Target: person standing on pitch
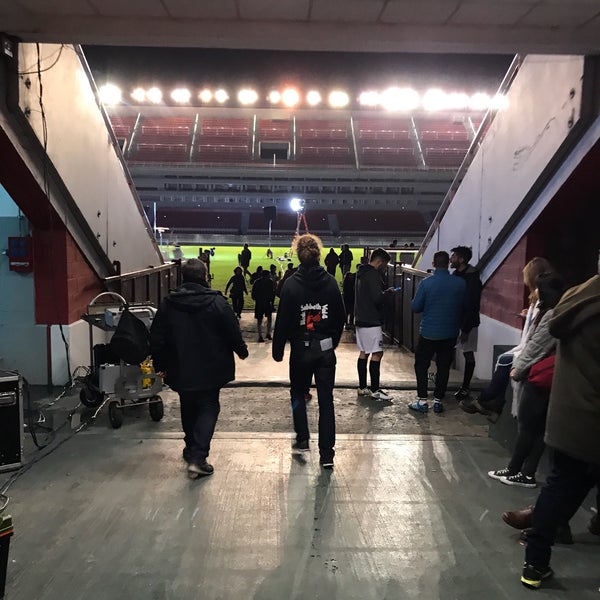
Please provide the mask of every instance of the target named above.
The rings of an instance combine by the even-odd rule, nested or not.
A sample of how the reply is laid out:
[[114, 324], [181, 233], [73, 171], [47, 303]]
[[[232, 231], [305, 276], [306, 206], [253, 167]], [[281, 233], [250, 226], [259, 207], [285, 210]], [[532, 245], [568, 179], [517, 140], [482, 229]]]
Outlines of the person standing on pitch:
[[433, 409], [435, 413], [443, 412], [443, 401], [447, 386], [450, 368], [453, 358], [454, 348], [466, 307], [466, 283], [460, 278], [451, 276], [449, 272], [449, 254], [443, 250], [434, 254], [433, 260], [434, 274], [420, 282], [411, 306], [414, 313], [422, 313], [419, 338], [415, 351], [415, 361], [414, 365], [417, 383], [417, 399], [408, 405], [410, 409], [422, 413], [427, 413], [429, 408], [427, 387], [428, 381], [428, 371], [432, 357], [436, 355], [437, 374], [435, 380], [434, 402]]
[[[358, 395], [370, 397], [377, 400], [384, 400], [388, 401], [393, 398], [380, 388], [380, 367], [383, 354], [383, 334], [382, 327], [384, 319], [384, 295], [382, 274], [386, 269], [391, 257], [383, 248], [377, 248], [372, 252], [369, 263], [358, 265], [356, 279], [354, 314], [357, 345], [360, 353], [357, 362], [357, 366], [359, 382]], [[367, 365], [370, 358], [369, 371], [371, 382], [370, 389], [367, 384]]]
[[457, 349], [462, 350], [465, 361], [462, 385], [454, 396], [459, 400], [464, 400], [469, 397], [471, 380], [475, 369], [475, 359], [474, 354], [477, 350], [478, 332], [478, 327], [480, 323], [480, 306], [482, 287], [479, 271], [468, 263], [472, 257], [472, 250], [465, 246], [457, 246], [451, 250], [450, 265], [454, 270], [453, 275], [460, 277], [465, 281], [467, 293], [466, 299], [467, 305], [462, 322]]
[[289, 367], [292, 411], [296, 439], [292, 446], [293, 452], [305, 452], [309, 450], [309, 434], [305, 395], [314, 374], [319, 406], [319, 450], [321, 467], [328, 469], [333, 468], [335, 449], [335, 418], [333, 400], [333, 390], [335, 381], [336, 359], [335, 351], [343, 331], [345, 312], [341, 294], [335, 279], [319, 265], [322, 248], [320, 238], [307, 233], [295, 240], [295, 249], [300, 265], [296, 273], [289, 278], [283, 286], [275, 324], [272, 352], [273, 359], [278, 362], [283, 360], [285, 344], [289, 339], [291, 348]]
[[220, 410], [219, 396], [221, 388], [235, 378], [234, 351], [243, 361], [248, 355], [247, 346], [242, 337], [238, 321], [231, 307], [221, 292], [208, 288], [206, 264], [197, 259], [190, 259], [181, 268], [183, 284], [163, 300], [156, 314], [150, 330], [150, 349], [156, 372], [162, 375], [169, 386], [179, 394], [182, 424], [185, 444], [182, 455], [188, 466], [187, 471], [190, 478], [212, 475], [214, 470], [207, 460], [214, 431]]
[[252, 254], [249, 248], [247, 243], [245, 243], [243, 248], [239, 255], [239, 261], [240, 265], [243, 269], [243, 273], [245, 277], [251, 274], [249, 270]]

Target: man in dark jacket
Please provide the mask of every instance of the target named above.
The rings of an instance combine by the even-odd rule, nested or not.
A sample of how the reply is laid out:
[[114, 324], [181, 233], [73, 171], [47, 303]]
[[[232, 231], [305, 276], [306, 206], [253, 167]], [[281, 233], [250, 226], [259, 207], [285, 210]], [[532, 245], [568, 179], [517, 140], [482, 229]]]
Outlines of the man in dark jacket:
[[265, 342], [262, 333], [262, 326], [263, 316], [267, 321], [267, 330], [266, 337], [268, 340], [272, 339], [271, 333], [272, 323], [273, 304], [275, 297], [275, 286], [273, 280], [271, 279], [269, 271], [262, 270], [261, 277], [257, 279], [253, 285], [251, 294], [252, 298], [255, 302], [255, 317], [257, 324], [258, 342]]
[[353, 258], [353, 254], [350, 249], [348, 244], [344, 244], [341, 248], [341, 252], [339, 256], [340, 266], [342, 273], [342, 277], [345, 277], [346, 273], [350, 271]]
[[[382, 274], [386, 269], [391, 257], [383, 248], [377, 248], [371, 254], [369, 263], [359, 265], [356, 275], [355, 300], [354, 310], [356, 337], [359, 354], [357, 362], [357, 367], [359, 382], [358, 395], [370, 397], [379, 400], [389, 401], [393, 398], [380, 388], [380, 366], [383, 355], [383, 336], [382, 327], [384, 320], [384, 296]], [[367, 387], [367, 364], [370, 358], [369, 370], [371, 387]]]
[[191, 259], [181, 268], [183, 284], [165, 298], [157, 312], [150, 331], [150, 341], [155, 370], [163, 375], [167, 384], [179, 394], [185, 445], [183, 456], [188, 464], [188, 475], [192, 478], [213, 474], [213, 467], [206, 461], [220, 409], [219, 398], [220, 389], [235, 378], [234, 351], [242, 360], [248, 356], [248, 349], [242, 337], [238, 322], [231, 307], [220, 292], [208, 288], [206, 266], [201, 260]]
[[551, 549], [559, 523], [569, 521], [594, 486], [600, 479], [600, 344], [600, 260], [597, 274], [581, 285], [567, 291], [556, 306], [549, 327], [550, 333], [558, 339], [556, 361], [546, 425], [545, 443], [554, 450], [552, 471], [540, 493], [533, 514], [533, 527], [527, 538], [525, 561], [521, 581], [526, 587], [539, 588], [542, 581], [553, 574], [550, 564]]
[[477, 350], [478, 332], [478, 327], [480, 323], [480, 306], [482, 287], [479, 271], [469, 263], [472, 257], [472, 250], [465, 246], [458, 246], [451, 249], [450, 265], [454, 270], [453, 275], [462, 278], [466, 284], [466, 307], [461, 325], [461, 329], [457, 349], [463, 352], [465, 363], [463, 381], [461, 386], [454, 396], [459, 400], [464, 400], [469, 397], [471, 380], [476, 366], [474, 354]]
[[340, 261], [340, 259], [337, 254], [332, 247], [329, 252], [326, 256], [324, 260], [326, 266], [327, 272], [331, 275], [335, 277], [336, 268]]
[[435, 353], [437, 369], [433, 410], [437, 413], [443, 412], [443, 401], [446, 390], [453, 353], [466, 305], [466, 285], [463, 280], [449, 275], [449, 256], [446, 251], [435, 252], [433, 259], [434, 274], [420, 283], [411, 305], [414, 313], [422, 313], [419, 338], [415, 351], [415, 371], [417, 382], [417, 400], [409, 404], [410, 409], [426, 414], [429, 408], [427, 386], [428, 382], [427, 375], [431, 360]]
[[243, 269], [244, 273], [244, 276], [249, 276], [250, 274], [249, 268], [251, 260], [252, 254], [249, 248], [247, 243], [245, 243], [243, 248], [239, 255], [239, 261], [240, 265]]

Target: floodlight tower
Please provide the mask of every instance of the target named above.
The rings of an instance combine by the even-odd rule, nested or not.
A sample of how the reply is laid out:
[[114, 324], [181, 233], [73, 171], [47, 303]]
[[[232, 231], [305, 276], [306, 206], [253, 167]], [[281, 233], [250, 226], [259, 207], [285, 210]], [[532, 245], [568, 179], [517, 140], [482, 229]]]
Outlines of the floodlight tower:
[[302, 222], [306, 233], [310, 233], [309, 230], [305, 214], [305, 200], [300, 198], [295, 197], [290, 200], [290, 206], [297, 215], [297, 223], [295, 233], [295, 237], [298, 237], [300, 234], [300, 226]]

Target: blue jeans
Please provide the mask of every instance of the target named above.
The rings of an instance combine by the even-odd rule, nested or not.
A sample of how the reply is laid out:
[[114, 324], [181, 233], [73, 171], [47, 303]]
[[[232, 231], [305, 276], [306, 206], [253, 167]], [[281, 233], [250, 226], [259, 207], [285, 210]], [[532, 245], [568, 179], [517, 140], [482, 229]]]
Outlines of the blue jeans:
[[488, 387], [481, 392], [478, 398], [479, 403], [485, 408], [497, 413], [501, 413], [506, 400], [506, 390], [510, 381], [510, 373], [514, 357], [512, 353], [503, 353], [498, 358], [492, 378]]

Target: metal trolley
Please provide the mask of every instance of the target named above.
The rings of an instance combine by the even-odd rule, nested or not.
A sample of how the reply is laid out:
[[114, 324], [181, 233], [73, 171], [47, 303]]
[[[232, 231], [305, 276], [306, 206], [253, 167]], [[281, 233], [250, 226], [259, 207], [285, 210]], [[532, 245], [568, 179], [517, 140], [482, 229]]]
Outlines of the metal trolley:
[[[80, 402], [89, 408], [97, 408], [107, 401], [109, 419], [113, 428], [120, 428], [123, 423], [125, 408], [147, 404], [151, 419], [156, 422], [160, 421], [164, 414], [164, 405], [159, 393], [163, 387], [162, 378], [155, 373], [149, 361], [138, 365], [127, 364], [112, 352], [108, 344], [94, 344], [93, 335], [94, 327], [112, 333], [117, 329], [118, 319], [128, 302], [120, 295], [113, 292], [103, 292], [92, 299], [83, 318], [89, 324], [90, 366], [88, 373], [81, 379]], [[128, 308], [150, 328], [156, 309], [151, 304], [130, 304]], [[105, 299], [112, 296], [113, 302], [98, 302], [99, 299]]]

